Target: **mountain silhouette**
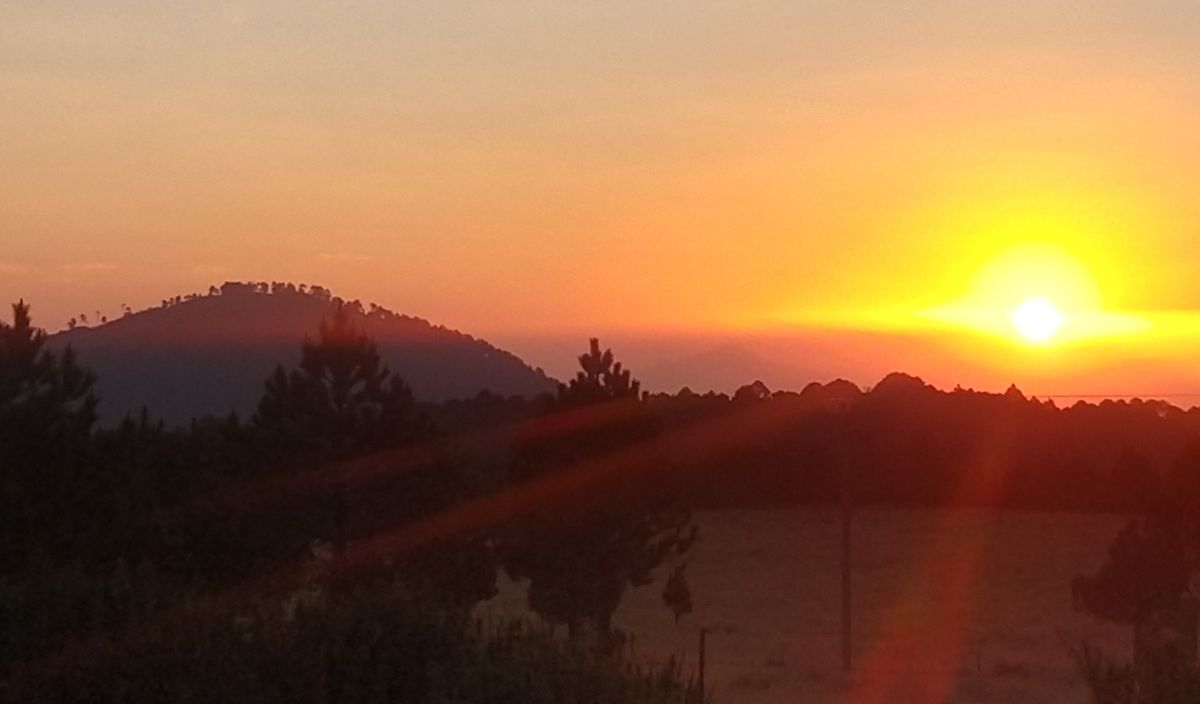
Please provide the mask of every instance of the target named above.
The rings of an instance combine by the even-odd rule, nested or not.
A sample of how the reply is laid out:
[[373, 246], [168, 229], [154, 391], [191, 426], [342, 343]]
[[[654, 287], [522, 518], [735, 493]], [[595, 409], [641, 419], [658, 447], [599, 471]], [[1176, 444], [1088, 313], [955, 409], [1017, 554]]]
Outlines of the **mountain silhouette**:
[[143, 407], [170, 424], [180, 424], [203, 415], [252, 414], [263, 391], [264, 380], [277, 364], [296, 366], [304, 337], [315, 335], [321, 320], [331, 318], [338, 305], [345, 306], [354, 322], [375, 340], [386, 363], [410, 384], [417, 399], [432, 402], [471, 397], [485, 389], [503, 396], [517, 395], [529, 397], [556, 389], [556, 381], [512, 354], [463, 333], [372, 305], [365, 307], [357, 301], [345, 302], [320, 286], [232, 282], [199, 295], [163, 300], [163, 306], [127, 315], [97, 327], [75, 327], [49, 337], [50, 346], [59, 350], [70, 344], [83, 364], [96, 373], [102, 423], [111, 423]]

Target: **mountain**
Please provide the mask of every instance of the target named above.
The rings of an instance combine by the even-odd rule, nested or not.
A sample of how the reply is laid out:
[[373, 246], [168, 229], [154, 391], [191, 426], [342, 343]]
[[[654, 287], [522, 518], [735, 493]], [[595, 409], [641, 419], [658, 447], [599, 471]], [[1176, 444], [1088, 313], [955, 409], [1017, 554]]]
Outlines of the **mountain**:
[[59, 350], [70, 344], [83, 364], [96, 372], [102, 422], [111, 423], [144, 407], [173, 425], [207, 414], [223, 415], [233, 411], [245, 417], [254, 411], [266, 378], [277, 364], [294, 367], [300, 359], [300, 346], [306, 335], [315, 335], [321, 321], [331, 317], [337, 305], [346, 305], [354, 322], [376, 341], [382, 358], [411, 385], [418, 400], [436, 402], [473, 396], [484, 388], [501, 395], [533, 396], [554, 389], [557, 382], [512, 354], [463, 333], [371, 305], [365, 308], [358, 301], [344, 302], [322, 287], [297, 287], [290, 284], [228, 283], [205, 294], [165, 300], [161, 307], [127, 315], [97, 327], [76, 327], [51, 336], [48, 344]]

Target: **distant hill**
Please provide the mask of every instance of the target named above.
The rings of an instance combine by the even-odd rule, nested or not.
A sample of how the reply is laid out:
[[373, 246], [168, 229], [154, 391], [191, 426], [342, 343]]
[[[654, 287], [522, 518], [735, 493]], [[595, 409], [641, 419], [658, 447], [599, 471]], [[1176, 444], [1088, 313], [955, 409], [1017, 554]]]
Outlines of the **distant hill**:
[[321, 320], [330, 317], [338, 304], [347, 305], [353, 319], [375, 340], [385, 361], [411, 385], [418, 400], [437, 402], [473, 396], [485, 388], [497, 394], [531, 396], [554, 389], [557, 382], [512, 354], [465, 334], [374, 306], [340, 300], [323, 287], [297, 287], [291, 284], [228, 283], [207, 293], [165, 300], [161, 307], [127, 315], [97, 327], [77, 327], [51, 336], [50, 345], [58, 350], [70, 344], [84, 364], [97, 374], [96, 394], [100, 397], [102, 422], [110, 423], [144, 406], [170, 424], [179, 424], [204, 414], [223, 415], [233, 411], [245, 416], [254, 411], [266, 378], [276, 364], [297, 365], [304, 336], [315, 335]]

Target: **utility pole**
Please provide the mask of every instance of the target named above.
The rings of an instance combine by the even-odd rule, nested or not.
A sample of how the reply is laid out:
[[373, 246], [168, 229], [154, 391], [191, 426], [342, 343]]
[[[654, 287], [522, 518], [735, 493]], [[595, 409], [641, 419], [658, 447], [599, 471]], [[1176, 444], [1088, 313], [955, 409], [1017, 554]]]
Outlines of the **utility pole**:
[[852, 665], [852, 581], [851, 563], [852, 549], [852, 506], [849, 462], [844, 457], [841, 462], [842, 468], [841, 515], [842, 607], [842, 672], [849, 672]]
[[841, 449], [841, 456], [837, 458], [840, 470], [841, 516], [841, 542], [842, 656], [842, 668], [847, 674], [852, 668], [852, 571], [851, 567], [852, 553], [853, 475], [854, 462], [852, 462], [853, 444], [848, 404], [842, 399], [834, 402], [834, 437], [830, 439], [831, 445], [835, 445], [837, 439], [841, 439], [845, 444]]

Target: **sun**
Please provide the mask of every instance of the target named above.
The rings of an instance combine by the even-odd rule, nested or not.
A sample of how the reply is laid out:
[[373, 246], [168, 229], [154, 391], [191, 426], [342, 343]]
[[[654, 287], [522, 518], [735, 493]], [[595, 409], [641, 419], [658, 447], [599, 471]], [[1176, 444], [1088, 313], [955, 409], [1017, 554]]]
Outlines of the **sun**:
[[1032, 297], [1025, 300], [1012, 311], [1010, 318], [1018, 334], [1027, 341], [1037, 344], [1043, 344], [1052, 340], [1062, 327], [1064, 322], [1064, 316], [1056, 306], [1044, 297]]

